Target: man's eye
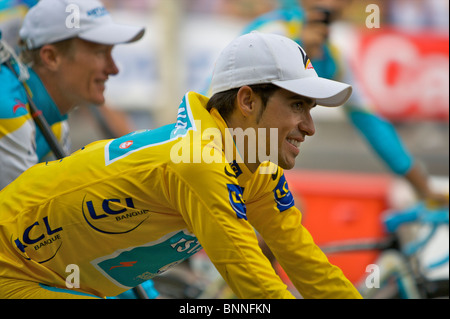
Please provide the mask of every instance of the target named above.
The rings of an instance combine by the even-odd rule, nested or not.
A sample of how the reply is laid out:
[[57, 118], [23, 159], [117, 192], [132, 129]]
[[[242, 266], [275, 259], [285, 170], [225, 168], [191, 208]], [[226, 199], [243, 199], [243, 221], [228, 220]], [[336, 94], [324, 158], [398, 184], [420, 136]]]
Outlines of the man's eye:
[[303, 108], [304, 104], [303, 102], [295, 102], [297, 103], [293, 103], [292, 107], [297, 110], [299, 110]]

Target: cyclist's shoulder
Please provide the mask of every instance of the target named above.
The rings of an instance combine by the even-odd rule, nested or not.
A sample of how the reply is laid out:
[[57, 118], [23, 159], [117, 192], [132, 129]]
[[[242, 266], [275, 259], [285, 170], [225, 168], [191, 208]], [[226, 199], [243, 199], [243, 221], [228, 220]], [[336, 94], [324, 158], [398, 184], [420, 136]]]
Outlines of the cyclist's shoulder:
[[23, 115], [22, 112], [16, 112], [22, 107], [26, 112], [26, 95], [24, 89], [21, 84], [15, 76], [6, 66], [2, 65], [0, 71], [0, 97], [1, 95], [0, 104], [0, 118], [4, 119], [7, 118], [14, 118]]

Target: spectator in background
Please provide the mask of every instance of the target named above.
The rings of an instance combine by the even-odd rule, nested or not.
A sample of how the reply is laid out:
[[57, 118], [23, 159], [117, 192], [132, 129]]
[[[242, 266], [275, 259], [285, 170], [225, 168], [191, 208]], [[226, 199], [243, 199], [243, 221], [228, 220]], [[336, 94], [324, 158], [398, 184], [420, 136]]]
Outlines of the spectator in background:
[[235, 17], [240, 17], [246, 19], [252, 19], [262, 14], [275, 8], [277, 0], [184, 0], [186, 7], [189, 11], [213, 14], [229, 15]]

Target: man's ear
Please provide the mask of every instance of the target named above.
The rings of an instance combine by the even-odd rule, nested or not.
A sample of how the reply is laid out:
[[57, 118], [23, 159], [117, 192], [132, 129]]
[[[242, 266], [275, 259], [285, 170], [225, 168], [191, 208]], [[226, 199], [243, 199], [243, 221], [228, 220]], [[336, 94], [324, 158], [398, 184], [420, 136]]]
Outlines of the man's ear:
[[258, 97], [252, 89], [248, 86], [244, 86], [239, 89], [239, 90], [237, 94], [237, 107], [244, 117], [248, 117], [254, 114], [255, 114], [256, 108], [256, 102], [259, 97]]
[[60, 56], [61, 56], [56, 47], [50, 44], [45, 44], [40, 50], [40, 56], [42, 64], [43, 67], [47, 69], [52, 71], [56, 71], [59, 65], [60, 61]]

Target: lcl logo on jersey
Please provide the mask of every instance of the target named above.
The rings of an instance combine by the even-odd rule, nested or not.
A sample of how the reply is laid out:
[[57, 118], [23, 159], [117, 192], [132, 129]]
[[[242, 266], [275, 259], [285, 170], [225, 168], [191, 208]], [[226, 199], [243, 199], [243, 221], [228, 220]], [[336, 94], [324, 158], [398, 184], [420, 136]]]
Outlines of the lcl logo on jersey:
[[231, 206], [236, 213], [236, 214], [239, 219], [243, 219], [247, 220], [245, 203], [243, 197], [243, 190], [239, 185], [231, 184], [227, 184], [227, 186], [229, 194], [229, 201]]
[[282, 212], [286, 210], [295, 205], [294, 199], [292, 194], [289, 188], [286, 180], [284, 174], [280, 177], [280, 178], [278, 183], [274, 190], [273, 190], [275, 201], [280, 212]]
[[53, 227], [50, 222], [48, 217], [44, 217], [26, 228], [20, 237], [14, 240], [15, 245], [21, 251], [23, 257], [28, 260], [32, 259], [39, 263], [44, 263], [54, 258], [62, 245], [62, 237], [61, 232], [64, 228], [60, 227]]
[[124, 234], [132, 231], [141, 225], [148, 217], [149, 210], [145, 209], [136, 209], [132, 198], [119, 199], [115, 198], [100, 200], [87, 200], [85, 195], [82, 202], [82, 213], [86, 221], [90, 227], [99, 232], [109, 234]]

